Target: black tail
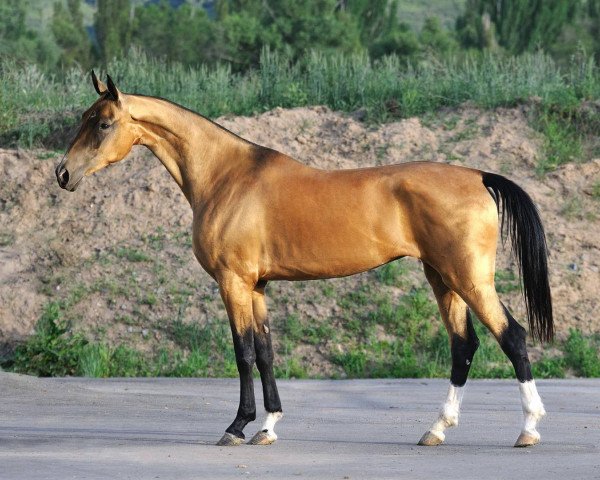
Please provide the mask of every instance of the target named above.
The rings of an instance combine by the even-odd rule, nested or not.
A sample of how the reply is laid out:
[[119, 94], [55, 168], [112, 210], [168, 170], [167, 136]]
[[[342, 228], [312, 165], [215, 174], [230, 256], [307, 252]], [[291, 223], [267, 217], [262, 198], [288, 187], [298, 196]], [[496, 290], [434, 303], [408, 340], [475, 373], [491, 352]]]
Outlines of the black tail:
[[538, 212], [533, 202], [527, 193], [516, 184], [502, 176], [496, 174], [483, 172], [483, 183], [491, 192], [498, 207], [499, 213], [502, 206], [501, 219], [501, 229], [502, 238], [511, 237], [511, 244], [518, 263], [523, 285], [523, 292], [525, 300], [530, 331], [533, 337], [543, 341], [552, 341], [554, 334], [553, 318], [550, 287], [548, 279], [547, 256], [547, 249], [544, 229]]

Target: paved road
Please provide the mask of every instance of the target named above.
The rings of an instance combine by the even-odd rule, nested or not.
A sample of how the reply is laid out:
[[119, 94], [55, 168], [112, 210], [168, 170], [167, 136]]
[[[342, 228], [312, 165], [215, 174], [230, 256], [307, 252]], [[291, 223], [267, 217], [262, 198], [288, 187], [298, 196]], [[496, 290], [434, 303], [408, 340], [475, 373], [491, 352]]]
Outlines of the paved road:
[[[213, 447], [237, 409], [238, 380], [196, 379], [123, 379], [105, 380], [79, 379], [41, 379], [0, 373], [0, 480], [69, 479], [205, 479], [228, 478], [403, 479], [581, 479], [600, 478], [600, 380], [570, 380], [537, 382], [550, 416], [541, 424], [542, 444], [530, 449], [511, 448], [519, 432], [521, 417], [517, 386], [510, 381], [471, 381], [465, 396], [461, 426], [447, 433], [447, 443], [439, 447], [419, 447], [415, 444], [432, 420], [447, 389], [446, 380], [279, 381], [285, 416], [278, 426], [279, 442], [271, 446]], [[260, 425], [257, 421], [246, 429], [249, 438]]]

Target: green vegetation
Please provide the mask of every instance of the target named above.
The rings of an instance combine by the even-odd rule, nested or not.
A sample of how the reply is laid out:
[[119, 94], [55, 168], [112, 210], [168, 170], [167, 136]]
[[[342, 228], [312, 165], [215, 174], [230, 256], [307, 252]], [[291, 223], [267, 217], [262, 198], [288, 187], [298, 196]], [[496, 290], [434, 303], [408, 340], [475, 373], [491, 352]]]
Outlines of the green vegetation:
[[[33, 29], [33, 14], [26, 1], [7, 0], [0, 9], [0, 144], [63, 148], [81, 112], [96, 98], [87, 75], [92, 64], [110, 73], [124, 91], [161, 96], [213, 118], [225, 114], [251, 114], [279, 107], [322, 105], [348, 112], [360, 109], [366, 122], [380, 122], [417, 115], [421, 116], [468, 102], [485, 109], [529, 103], [531, 124], [544, 136], [544, 150], [538, 169], [541, 174], [564, 163], [586, 158], [600, 131], [600, 116], [597, 109], [584, 107], [600, 96], [598, 24], [600, 0], [500, 2], [493, 0], [472, 0], [455, 4], [453, 15], [447, 1], [438, 7], [446, 22], [426, 15], [427, 6], [407, 0], [281, 0], [270, 2], [258, 0], [217, 0], [211, 13], [200, 7], [204, 2], [186, 2], [175, 8], [168, 2], [145, 2], [125, 0], [99, 0], [93, 8], [76, 0], [54, 3], [47, 24], [38, 19]], [[474, 124], [454, 138], [458, 142], [478, 133]], [[94, 28], [96, 44], [87, 35], [86, 28]], [[457, 18], [455, 30], [447, 18]], [[421, 20], [405, 21], [415, 13]], [[576, 30], [578, 41], [568, 40]], [[546, 53], [537, 49], [544, 44]]]
[[597, 181], [592, 185], [591, 194], [592, 198], [597, 199], [595, 200], [600, 200], [600, 180], [598, 181]]
[[228, 326], [224, 324], [210, 324], [201, 330], [197, 325], [186, 325], [178, 321], [174, 322], [169, 334], [181, 348], [170, 351], [163, 349], [150, 356], [125, 345], [119, 345], [114, 348], [103, 342], [94, 342], [87, 339], [82, 334], [72, 332], [63, 317], [64, 310], [68, 306], [63, 302], [51, 302], [46, 307], [37, 324], [35, 333], [23, 344], [17, 347], [12, 359], [4, 361], [3, 367], [18, 372], [42, 376], [58, 376], [73, 375], [95, 377], [172, 376], [180, 377], [201, 376], [237, 376], [236, 364]]
[[401, 283], [401, 277], [406, 274], [406, 268], [404, 264], [400, 261], [395, 261], [386, 264], [380, 267], [374, 271], [376, 276], [379, 281], [385, 285], [392, 286], [394, 285], [397, 286]]
[[528, 0], [517, 2], [505, 0], [270, 0], [218, 0], [214, 2], [165, 0], [154, 2], [139, 0], [99, 0], [92, 2], [77, 0], [5, 0], [0, 8], [0, 54], [21, 62], [34, 62], [56, 69], [77, 63], [87, 69], [97, 62], [104, 64], [115, 58], [123, 60], [133, 46], [156, 58], [162, 58], [196, 67], [202, 64], [228, 63], [236, 72], [257, 66], [261, 49], [266, 47], [297, 60], [310, 48], [322, 52], [367, 53], [374, 58], [393, 53], [406, 59], [419, 59], [432, 51], [441, 56], [457, 50], [502, 51], [512, 55], [535, 51], [541, 46], [563, 64], [581, 47], [598, 58], [600, 51], [599, 35], [600, 0]]
[[[470, 104], [483, 109], [523, 105], [532, 127], [544, 137], [537, 173], [543, 174], [567, 162], [580, 161], [598, 153], [600, 114], [594, 105], [600, 97], [600, 22], [600, 0], [550, 1], [445, 0], [437, 2], [406, 0], [217, 0], [211, 13], [200, 7], [205, 2], [187, 1], [176, 8], [169, 2], [148, 2], [141, 0], [98, 0], [94, 6], [77, 0], [46, 1], [42, 12], [29, 0], [6, 0], [0, 3], [0, 146], [64, 148], [81, 114], [97, 97], [89, 81], [89, 67], [111, 74], [123, 91], [164, 97], [213, 118], [225, 114], [249, 115], [280, 107], [323, 105], [345, 113], [360, 110], [365, 122], [381, 122], [421, 115], [425, 124], [443, 108]], [[123, 267], [116, 275], [68, 286], [50, 273], [41, 289], [50, 299], [33, 334], [3, 365], [16, 371], [45, 375], [138, 376], [234, 376], [236, 369], [227, 323], [215, 312], [202, 326], [184, 322], [185, 310], [198, 287], [191, 282], [175, 286], [153, 255], [171, 240], [191, 247], [189, 232], [170, 236], [161, 230], [143, 237], [143, 245], [121, 247], [90, 260], [97, 267], [119, 260]], [[276, 373], [281, 377], [306, 378], [311, 370], [300, 353], [302, 347], [316, 349], [336, 369], [331, 376], [448, 376], [450, 358], [447, 337], [428, 291], [419, 287], [396, 299], [388, 287], [406, 288], [406, 267], [398, 261], [379, 268], [370, 276], [378, 287], [366, 286], [339, 295], [331, 284], [323, 282], [319, 292], [329, 302], [335, 301], [344, 311], [344, 321], [310, 323], [299, 314], [272, 320], [278, 329]], [[151, 311], [177, 312], [176, 319], [165, 319], [164, 326], [151, 329], [167, 339], [152, 351], [139, 351], [124, 343], [104, 339], [99, 328], [96, 337], [71, 331], [81, 298], [97, 294], [112, 310], [126, 298], [136, 305], [131, 311], [117, 311], [121, 323], [135, 329], [149, 321]], [[548, 350], [534, 366], [537, 377], [560, 377], [568, 374], [598, 376], [598, 339], [573, 330], [567, 339], [555, 345], [562, 354], [552, 356]], [[474, 377], [513, 377], [512, 368], [490, 335], [477, 324], [481, 345], [471, 372]], [[511, 293], [521, 288], [513, 271], [498, 271], [496, 279], [499, 292]], [[460, 142], [481, 134], [479, 125], [469, 119], [450, 140]], [[584, 214], [579, 197], [566, 201], [562, 214], [575, 218]], [[15, 238], [10, 232], [0, 232], [0, 246], [10, 246]], [[446, 119], [446, 128], [453, 131], [459, 121], [459, 117]], [[600, 183], [592, 185], [591, 198], [600, 199]], [[384, 159], [390, 146], [378, 146], [377, 156]], [[151, 276], [155, 282], [150, 288], [142, 279]], [[437, 12], [443, 19], [426, 15]]]
[[495, 281], [497, 292], [501, 294], [504, 293], [508, 293], [520, 290], [520, 286], [519, 279], [515, 273], [511, 270], [497, 270], [495, 274]]
[[[376, 287], [371, 290], [368, 283], [355, 292], [351, 292], [340, 299], [340, 305], [344, 305], [346, 318], [338, 324], [332, 324], [329, 319], [308, 322], [295, 314], [274, 321], [278, 329], [275, 333], [278, 348], [275, 368], [278, 378], [305, 378], [310, 377], [309, 368], [298, 349], [305, 345], [312, 349], [318, 348], [326, 360], [338, 369], [327, 376], [357, 378], [448, 377], [451, 364], [448, 337], [438, 317], [439, 313], [426, 288], [415, 288], [396, 300]], [[104, 341], [93, 341], [71, 330], [65, 318], [82, 293], [73, 291], [68, 300], [48, 304], [38, 322], [35, 334], [17, 348], [13, 358], [4, 360], [2, 367], [18, 372], [46, 376], [79, 375], [95, 377], [126, 376], [220, 376], [233, 377], [238, 374], [228, 324], [225, 320], [209, 319], [204, 325], [185, 323], [178, 317], [166, 326], [164, 332], [174, 346], [168, 349], [161, 347], [153, 352], [142, 352], [123, 344], [112, 346]], [[600, 378], [600, 335], [585, 336], [577, 330], [571, 330], [567, 338], [552, 345], [532, 367], [537, 378], [560, 378], [570, 375]], [[481, 342], [471, 369], [470, 378], [514, 378], [513, 368], [494, 339], [477, 320], [474, 326]], [[506, 289], [518, 288], [513, 275], [505, 272], [499, 275], [499, 284], [509, 285]], [[182, 304], [179, 317], [186, 308]]]
[[595, 11], [582, 9], [584, 4], [594, 4], [594, 0], [587, 2], [566, 2], [562, 0], [530, 1], [513, 2], [508, 0], [467, 0], [464, 14], [457, 19], [457, 34], [464, 45], [480, 48], [495, 48], [502, 47], [511, 52], [516, 54], [537, 49], [540, 45], [555, 41], [566, 26], [575, 23], [578, 15], [593, 18]]
[[[546, 136], [545, 154], [541, 160], [540, 171], [547, 171], [562, 163], [579, 159], [582, 153], [582, 142], [587, 138], [596, 138], [600, 129], [600, 115], [594, 110], [582, 112], [581, 103], [600, 96], [600, 76], [595, 61], [582, 59], [563, 74], [548, 56], [540, 53], [523, 55], [516, 58], [490, 54], [451, 60], [441, 63], [422, 63], [406, 69], [399, 57], [393, 56], [374, 62], [364, 55], [327, 55], [315, 52], [296, 62], [268, 50], [263, 50], [259, 69], [236, 75], [226, 66], [187, 68], [179, 64], [162, 65], [142, 53], [132, 52], [127, 62], [117, 61], [109, 63], [108, 69], [124, 91], [162, 96], [211, 117], [227, 113], [246, 114], [268, 110], [278, 106], [288, 107], [323, 104], [342, 111], [365, 110], [367, 121], [383, 121], [435, 112], [442, 107], [457, 106], [468, 101], [482, 108], [517, 105], [531, 98], [539, 99], [531, 110], [531, 124]], [[65, 78], [47, 75], [35, 66], [24, 68], [9, 61], [0, 64], [0, 77], [3, 87], [0, 94], [0, 143], [31, 147], [38, 145], [64, 147], [68, 132], [78, 120], [80, 112], [96, 99], [86, 72], [74, 67]]]
[[24, 366], [23, 370], [30, 374], [41, 376], [57, 376], [74, 375], [79, 373], [78, 364], [82, 351], [89, 342], [80, 334], [71, 334], [68, 326], [60, 317], [60, 307], [57, 303], [51, 302], [46, 307], [36, 326], [35, 333], [29, 338], [27, 342], [16, 349], [14, 360], [14, 364], [17, 371], [21, 371], [20, 365]]
[[144, 262], [150, 260], [149, 256], [143, 252], [137, 249], [132, 248], [122, 247], [117, 250], [116, 255], [119, 258], [123, 258], [131, 262]]

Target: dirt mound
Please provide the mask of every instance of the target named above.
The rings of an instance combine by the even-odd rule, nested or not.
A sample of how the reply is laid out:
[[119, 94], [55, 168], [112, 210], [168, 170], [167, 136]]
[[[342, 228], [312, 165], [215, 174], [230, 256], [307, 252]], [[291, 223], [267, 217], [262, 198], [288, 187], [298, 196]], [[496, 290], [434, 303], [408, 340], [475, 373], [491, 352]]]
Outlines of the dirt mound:
[[[214, 283], [202, 270], [192, 255], [190, 238], [191, 212], [184, 198], [160, 162], [144, 149], [136, 149], [128, 160], [88, 178], [74, 194], [59, 190], [52, 171], [60, 155], [44, 151], [0, 150], [0, 343], [9, 344], [29, 334], [47, 302], [60, 297], [69, 307], [69, 317], [75, 328], [110, 341], [127, 341], [144, 350], [168, 343], [161, 326], [176, 319], [205, 322], [213, 319], [226, 320]], [[306, 163], [323, 168], [346, 168], [421, 160], [447, 162], [502, 173], [517, 181], [536, 200], [547, 230], [556, 321], [559, 334], [574, 326], [586, 332], [600, 332], [599, 301], [600, 269], [600, 202], [594, 193], [600, 179], [600, 159], [565, 166], [540, 178], [534, 169], [542, 147], [542, 138], [529, 128], [521, 109], [502, 109], [484, 112], [469, 108], [447, 111], [422, 119], [413, 118], [380, 126], [371, 126], [321, 107], [287, 110], [277, 109], [256, 117], [221, 118], [218, 123], [246, 138], [289, 154]], [[339, 317], [342, 309], [335, 297], [312, 294], [321, 283], [303, 282], [297, 284], [282, 282], [269, 287], [274, 321], [294, 312], [305, 318]], [[500, 294], [521, 319], [525, 309], [516, 288], [509, 288]], [[337, 289], [352, 290], [369, 278], [364, 275], [332, 281]], [[408, 262], [407, 275], [411, 281], [424, 282], [417, 262]], [[507, 251], [499, 251], [499, 271], [515, 270]], [[388, 287], [393, 295], [407, 287]]]

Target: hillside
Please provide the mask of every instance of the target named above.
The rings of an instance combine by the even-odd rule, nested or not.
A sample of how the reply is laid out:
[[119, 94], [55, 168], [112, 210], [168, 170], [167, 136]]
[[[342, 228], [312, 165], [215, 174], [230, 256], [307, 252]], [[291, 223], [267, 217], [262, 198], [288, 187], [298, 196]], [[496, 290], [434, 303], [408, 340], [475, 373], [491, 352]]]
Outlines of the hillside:
[[[53, 169], [62, 154], [48, 151], [0, 150], [3, 181], [0, 185], [0, 338], [4, 353], [32, 332], [37, 321], [50, 305], [60, 303], [61, 317], [89, 338], [150, 353], [179, 348], [189, 351], [191, 334], [215, 349], [230, 348], [227, 321], [215, 284], [193, 259], [190, 237], [191, 212], [179, 190], [160, 163], [141, 147], [126, 161], [87, 179], [75, 193], [62, 192], [56, 184]], [[502, 173], [519, 182], [537, 203], [546, 226], [557, 331], [563, 339], [571, 326], [587, 333], [600, 332], [598, 285], [600, 277], [600, 158], [579, 164], [568, 164], [540, 178], [536, 173], [536, 164], [542, 154], [542, 138], [527, 125], [524, 108], [483, 111], [466, 107], [373, 127], [323, 107], [289, 109], [278, 109], [253, 117], [224, 117], [217, 122], [246, 138], [289, 154], [308, 164], [324, 168], [350, 168], [418, 160], [442, 161]], [[300, 375], [341, 375], [349, 372], [345, 362], [369, 351], [369, 344], [385, 349], [399, 338], [404, 316], [383, 323], [383, 312], [409, 305], [407, 323], [412, 311], [419, 311], [418, 328], [438, 330], [441, 324], [418, 261], [405, 259], [388, 267], [349, 278], [310, 282], [274, 282], [267, 290], [280, 372], [298, 370]], [[521, 320], [525, 313], [509, 251], [500, 249], [498, 256], [498, 283], [500, 296]]]

